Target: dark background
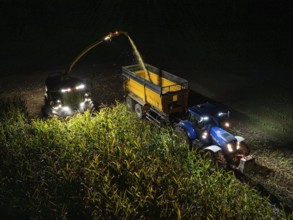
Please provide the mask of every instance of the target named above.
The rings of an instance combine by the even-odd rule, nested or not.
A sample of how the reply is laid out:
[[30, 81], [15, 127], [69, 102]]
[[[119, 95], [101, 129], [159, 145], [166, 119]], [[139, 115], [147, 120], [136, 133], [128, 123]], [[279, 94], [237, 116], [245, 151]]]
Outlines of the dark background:
[[[235, 113], [237, 120], [241, 121], [248, 129], [252, 129], [271, 139], [286, 142], [286, 146], [291, 146], [293, 129], [292, 52], [293, 47], [292, 40], [293, 12], [292, 1], [262, 0], [229, 1], [199, 0], [139, 0], [108, 0], [66, 1], [54, 0], [48, 1], [26, 0], [1, 0], [1, 17], [0, 22], [1, 32], [0, 69], [2, 90], [11, 86], [19, 87], [19, 82], [25, 85], [41, 88], [48, 72], [57, 70], [62, 72], [77, 54], [90, 44], [101, 38], [111, 31], [118, 30], [127, 31], [135, 43], [145, 62], [153, 65], [188, 79], [192, 90], [204, 97], [228, 105]], [[122, 65], [131, 64], [134, 60], [131, 47], [125, 37], [118, 37], [88, 53], [78, 64], [74, 72], [85, 71], [85, 66], [94, 67], [105, 74], [115, 71], [119, 73]], [[35, 95], [29, 94], [32, 99]], [[42, 93], [41, 89], [36, 92]]]
[[[118, 29], [127, 31], [134, 40], [148, 62], [156, 62], [160, 56], [168, 56], [164, 58], [160, 58], [167, 68], [171, 63], [165, 64], [167, 59], [174, 59], [179, 62], [183, 61], [193, 63], [193, 67], [199, 70], [209, 68], [217, 70], [227, 70], [236, 69], [249, 70], [265, 68], [292, 68], [292, 36], [291, 32], [293, 19], [292, 1], [260, 0], [232, 1], [219, 1], [207, 0], [187, 1], [171, 0], [167, 1], [159, 0], [127, 1], [123, 0], [93, 1], [59, 1], [55, 0], [49, 1], [23, 0], [1, 0], [1, 21], [2, 37], [6, 37], [1, 46], [9, 44], [11, 40], [16, 41], [34, 40], [36, 44], [31, 47], [38, 47], [41, 51], [43, 44], [51, 42], [45, 42], [40, 39], [46, 37], [57, 41], [56, 43], [65, 58], [70, 58], [77, 53], [86, 45], [98, 39], [106, 33]], [[28, 54], [30, 51], [22, 51], [22, 55], [32, 62], [26, 62], [22, 65], [34, 65], [35, 59], [34, 54]], [[70, 32], [67, 37], [67, 42], [60, 42], [64, 39], [52, 39], [65, 31]], [[13, 59], [13, 55], [7, 54], [2, 50], [1, 63], [8, 59]], [[70, 48], [72, 43], [75, 43], [75, 48]], [[71, 49], [73, 53], [65, 54]], [[159, 54], [153, 51], [162, 50]]]

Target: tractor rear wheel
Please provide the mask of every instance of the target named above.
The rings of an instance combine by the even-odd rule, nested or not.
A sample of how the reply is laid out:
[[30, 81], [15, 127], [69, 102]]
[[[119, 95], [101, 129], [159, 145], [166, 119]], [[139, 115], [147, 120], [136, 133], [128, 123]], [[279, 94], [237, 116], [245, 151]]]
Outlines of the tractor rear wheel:
[[176, 137], [176, 141], [183, 143], [189, 146], [190, 150], [191, 148], [191, 142], [184, 128], [180, 127], [181, 126], [176, 126], [174, 130], [175, 135]]

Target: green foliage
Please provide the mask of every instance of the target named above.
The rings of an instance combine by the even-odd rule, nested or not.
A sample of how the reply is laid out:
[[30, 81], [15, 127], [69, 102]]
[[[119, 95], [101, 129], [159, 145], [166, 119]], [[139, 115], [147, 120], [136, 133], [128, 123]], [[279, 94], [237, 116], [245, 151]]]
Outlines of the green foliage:
[[0, 98], [0, 120], [6, 118], [12, 118], [20, 113], [26, 117], [28, 116], [28, 111], [27, 107], [26, 102], [22, 97], [16, 95], [16, 96], [11, 97], [7, 98]]
[[47, 120], [35, 119], [29, 121], [19, 113], [15, 116], [3, 116], [0, 122], [0, 149], [1, 153], [0, 184], [0, 213], [1, 218], [74, 219], [88, 218], [101, 219], [260, 219], [270, 219], [272, 212], [266, 198], [260, 197], [258, 193], [238, 181], [231, 173], [216, 169], [212, 174], [208, 171], [212, 164], [202, 153], [189, 151], [185, 145], [177, 143], [171, 129], [158, 129], [144, 121], [138, 120], [135, 114], [128, 112], [125, 106], [117, 103], [116, 107], [105, 107], [93, 115], [88, 112], [60, 120], [55, 118]]

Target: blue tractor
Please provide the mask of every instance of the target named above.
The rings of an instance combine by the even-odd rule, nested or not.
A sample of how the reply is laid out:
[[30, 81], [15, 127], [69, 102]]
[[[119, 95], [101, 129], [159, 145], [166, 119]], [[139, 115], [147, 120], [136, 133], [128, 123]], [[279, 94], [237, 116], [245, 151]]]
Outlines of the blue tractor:
[[175, 135], [186, 142], [185, 143], [189, 145], [191, 149], [198, 147], [203, 150], [211, 152], [217, 162], [224, 167], [235, 168], [239, 168], [241, 160], [244, 161], [250, 156], [250, 150], [245, 142], [243, 137], [239, 136], [235, 136], [223, 129], [225, 127], [229, 127], [229, 124], [227, 120], [229, 117], [229, 112], [210, 102], [205, 103], [188, 108], [187, 112], [187, 116], [185, 120], [181, 120], [175, 127]]

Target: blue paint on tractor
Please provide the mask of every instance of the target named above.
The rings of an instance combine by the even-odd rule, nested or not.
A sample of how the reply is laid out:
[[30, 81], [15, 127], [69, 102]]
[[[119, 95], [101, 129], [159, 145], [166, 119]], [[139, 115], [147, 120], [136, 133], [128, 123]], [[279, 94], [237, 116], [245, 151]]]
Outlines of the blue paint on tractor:
[[190, 140], [192, 141], [196, 139], [196, 132], [192, 125], [189, 121], [183, 120], [185, 121], [181, 121], [177, 124], [180, 126], [184, 128]]
[[210, 135], [212, 139], [213, 143], [221, 147], [222, 148], [224, 148], [226, 145], [227, 144], [234, 141], [238, 141], [237, 140], [233, 135], [226, 131], [218, 127], [212, 127], [210, 131]]

